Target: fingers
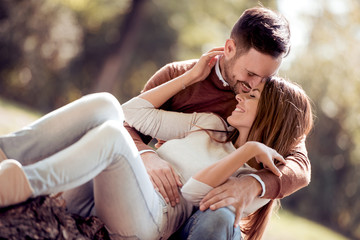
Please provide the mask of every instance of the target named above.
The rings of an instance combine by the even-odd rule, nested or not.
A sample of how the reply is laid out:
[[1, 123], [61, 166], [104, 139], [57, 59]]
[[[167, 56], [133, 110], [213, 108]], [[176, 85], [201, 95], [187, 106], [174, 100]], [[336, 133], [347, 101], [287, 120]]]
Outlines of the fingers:
[[275, 159], [284, 164], [285, 165], [286, 165], [286, 161], [283, 157], [283, 156], [276, 152], [276, 154]]
[[286, 164], [286, 160], [275, 150], [271, 148], [270, 148], [263, 144], [257, 143], [258, 150], [259, 152], [257, 156], [255, 156], [255, 158], [257, 162], [261, 162], [264, 166], [266, 168], [271, 171], [276, 175], [281, 178], [282, 174], [281, 172], [275, 164], [275, 161], [278, 161], [283, 164]]
[[220, 200], [219, 200], [216, 202], [210, 205], [209, 208], [214, 211], [214, 210], [224, 207], [231, 205], [233, 203], [234, 203], [233, 199], [229, 198], [225, 198]]
[[224, 47], [217, 47], [215, 48], [214, 48], [203, 54], [203, 56], [207, 56], [208, 58], [212, 58], [218, 55], [222, 55], [224, 52]]
[[149, 175], [151, 182], [155, 189], [155, 190], [159, 192], [159, 188], [155, 182], [152, 176]]
[[274, 149], [272, 154], [273, 154], [272, 158], [270, 162], [270, 164], [266, 164], [266, 165], [268, 168], [270, 170], [276, 175], [280, 177], [282, 176], [282, 174], [281, 172], [275, 164], [275, 160], [276, 160], [284, 164], [286, 164], [286, 160], [276, 151]]
[[237, 208], [236, 211], [235, 215], [234, 228], [238, 227], [239, 225], [240, 227], [240, 224], [242, 217], [243, 208]]
[[223, 45], [222, 47], [217, 47], [213, 48], [210, 50], [209, 51], [209, 52], [218, 51], [223, 51], [224, 49]]
[[269, 162], [271, 163], [266, 165], [269, 170], [273, 172], [273, 173], [279, 177], [283, 176], [282, 175], [281, 171], [276, 167], [273, 161], [271, 161]]
[[143, 161], [151, 181], [155, 189], [164, 197], [165, 201], [169, 204], [169, 202], [173, 206], [180, 202], [180, 198], [179, 191], [178, 187], [183, 185], [182, 184], [179, 177], [175, 172], [171, 166], [165, 161], [158, 157], [158, 155], [151, 154], [142, 156], [143, 157]]
[[221, 51], [215, 51], [211, 52], [208, 52], [202, 55], [207, 57], [209, 58], [212, 58], [218, 55], [221, 55], [225, 52]]
[[[212, 210], [219, 208], [219, 206], [227, 206], [225, 205], [221, 205], [225, 203], [217, 204], [222, 201], [223, 201], [224, 197], [223, 198], [223, 193], [226, 189], [222, 190], [221, 186], [218, 187], [210, 191], [201, 201], [199, 205], [200, 205], [200, 210], [203, 211], [209, 208], [214, 209]], [[214, 207], [211, 208], [212, 205]]]
[[180, 179], [179, 175], [175, 173], [176, 172], [172, 169], [171, 168], [172, 172], [172, 173], [175, 179], [176, 183], [178, 187], [182, 187], [183, 185], [183, 184]]
[[162, 175], [158, 175], [154, 173], [150, 175], [151, 182], [152, 181], [155, 188], [164, 198], [166, 202], [166, 203], [170, 204], [169, 203], [173, 206], [174, 206], [181, 201], [180, 200], [177, 181], [181, 183], [180, 180], [176, 181], [173, 175], [173, 174], [166, 173]]
[[154, 146], [157, 148], [161, 147], [166, 141], [162, 140], [157, 140], [157, 142]]
[[166, 191], [162, 182], [158, 176], [156, 175], [155, 175], [151, 177], [153, 180], [155, 188], [163, 197], [167, 204], [168, 203], [170, 202], [169, 197]]
[[163, 185], [167, 195], [169, 199], [170, 204], [174, 207], [176, 204], [180, 202], [179, 192], [177, 182], [172, 172], [169, 172], [165, 173], [165, 178], [162, 179]]
[[215, 196], [221, 193], [221, 186], [218, 187], [212, 190], [201, 200], [200, 205], [203, 204], [204, 204]]
[[223, 51], [215, 51], [211, 52], [208, 52], [204, 54], [203, 53], [203, 58], [205, 58], [205, 60], [207, 63], [207, 65], [211, 68], [216, 64], [217, 60], [216, 56], [224, 54], [223, 53]]

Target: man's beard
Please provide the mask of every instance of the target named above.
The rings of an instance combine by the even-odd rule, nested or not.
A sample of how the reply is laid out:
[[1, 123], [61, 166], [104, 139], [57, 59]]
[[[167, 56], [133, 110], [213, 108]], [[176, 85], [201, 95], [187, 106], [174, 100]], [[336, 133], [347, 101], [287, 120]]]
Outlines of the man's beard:
[[232, 90], [236, 93], [236, 86], [239, 82], [234, 80], [235, 76], [230, 74], [231, 70], [233, 67], [236, 60], [235, 57], [234, 57], [227, 61], [224, 58], [224, 64], [223, 75], [224, 79], [229, 85]]

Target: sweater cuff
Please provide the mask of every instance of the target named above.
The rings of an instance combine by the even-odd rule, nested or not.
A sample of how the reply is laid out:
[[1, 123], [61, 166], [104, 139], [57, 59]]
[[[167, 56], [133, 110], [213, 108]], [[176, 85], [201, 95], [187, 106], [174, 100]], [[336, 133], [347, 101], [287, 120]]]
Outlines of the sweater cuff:
[[262, 188], [262, 192], [259, 197], [261, 198], [262, 197], [265, 195], [266, 189], [264, 182], [262, 180], [258, 175], [254, 174], [249, 174], [249, 176], [251, 176], [257, 180], [260, 184]]
[[139, 151], [139, 153], [140, 155], [147, 152], [151, 152], [156, 153], [156, 151], [151, 149], [147, 149]]

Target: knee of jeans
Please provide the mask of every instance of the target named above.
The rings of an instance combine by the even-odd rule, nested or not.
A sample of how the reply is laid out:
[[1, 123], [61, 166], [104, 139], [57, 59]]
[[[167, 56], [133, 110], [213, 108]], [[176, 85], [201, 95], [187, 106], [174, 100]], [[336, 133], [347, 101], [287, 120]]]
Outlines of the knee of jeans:
[[213, 239], [219, 240], [220, 239], [234, 239], [234, 230], [233, 225], [235, 217], [233, 213], [227, 208], [221, 208], [214, 211], [209, 209], [204, 212], [197, 212], [197, 221], [192, 223], [191, 229], [189, 233], [188, 239], [198, 239], [199, 236], [204, 239], [212, 240]]
[[93, 109], [95, 109], [105, 116], [110, 120], [110, 119], [123, 121], [124, 119], [124, 115], [120, 104], [116, 97], [109, 93], [103, 92], [102, 93], [98, 93], [92, 94], [92, 95], [94, 102], [90, 104], [94, 105], [93, 106]]
[[202, 227], [208, 229], [206, 230], [212, 229], [215, 231], [217, 231], [221, 229], [225, 231], [233, 229], [233, 225], [235, 218], [234, 214], [228, 209], [226, 208], [221, 208], [214, 211], [210, 210], [205, 211], [203, 216], [199, 219], [198, 224]]
[[123, 134], [123, 130], [122, 130], [124, 127], [122, 123], [114, 120], [109, 120], [107, 121], [106, 121], [100, 125], [100, 132], [97, 137], [101, 138], [102, 139], [107, 139], [107, 142], [110, 143], [110, 140], [113, 139], [115, 140], [121, 138], [121, 137]]
[[[102, 144], [103, 144], [108, 147], [107, 148], [118, 151], [121, 155], [138, 153], [138, 152], [134, 143], [130, 135], [126, 129], [125, 128], [122, 122], [117, 121], [113, 120], [109, 120], [100, 125], [99, 132], [96, 136], [97, 139], [101, 140]], [[106, 139], [106, 141], [103, 140]], [[115, 148], [113, 147], [116, 146]]]

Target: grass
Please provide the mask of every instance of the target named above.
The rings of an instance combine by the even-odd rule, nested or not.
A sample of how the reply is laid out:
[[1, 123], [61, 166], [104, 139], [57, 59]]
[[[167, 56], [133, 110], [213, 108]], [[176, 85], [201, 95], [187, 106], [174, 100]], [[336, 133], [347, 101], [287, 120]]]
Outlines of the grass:
[[[267, 229], [263, 240], [317, 240], [321, 239], [332, 240], [346, 240], [348, 239], [316, 223], [295, 215], [288, 211], [284, 210], [280, 210], [278, 214], [273, 216]], [[25, 108], [17, 104], [12, 103], [0, 98], [0, 134], [6, 134], [17, 130], [39, 118], [42, 114], [27, 108]]]
[[334, 231], [314, 222], [301, 217], [297, 216], [290, 212], [285, 210], [280, 210], [277, 215], [274, 214], [271, 219], [264, 236], [263, 240], [320, 240], [324, 239], [329, 240], [348, 240], [348, 238], [334, 232]]
[[32, 122], [41, 116], [41, 114], [36, 112], [36, 111], [26, 108], [18, 104], [15, 104], [0, 98], [0, 134], [5, 134], [18, 130], [23, 127]]

